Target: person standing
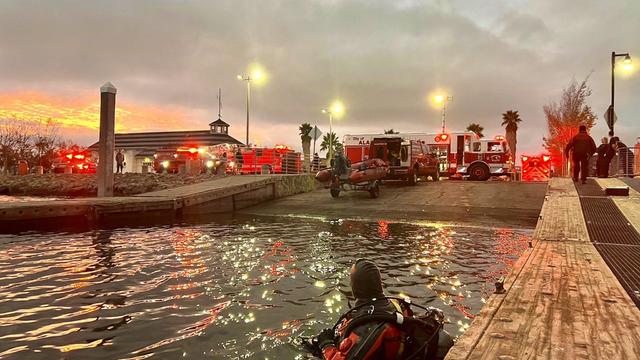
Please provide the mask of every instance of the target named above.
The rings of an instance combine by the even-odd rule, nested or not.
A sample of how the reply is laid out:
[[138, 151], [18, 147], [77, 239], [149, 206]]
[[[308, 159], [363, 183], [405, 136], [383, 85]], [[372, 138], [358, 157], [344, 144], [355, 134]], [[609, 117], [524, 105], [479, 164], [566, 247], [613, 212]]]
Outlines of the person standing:
[[123, 153], [121, 148], [117, 153], [115, 158], [116, 162], [116, 173], [123, 173], [124, 169], [125, 158]]
[[596, 151], [596, 146], [594, 140], [587, 132], [586, 126], [580, 124], [579, 129], [579, 133], [575, 135], [567, 145], [565, 149], [565, 154], [568, 159], [569, 154], [572, 150], [573, 176], [573, 181], [576, 182], [580, 179], [583, 185], [585, 184], [589, 171], [588, 167], [589, 159]]
[[615, 151], [609, 142], [608, 137], [603, 137], [601, 140], [601, 144], [596, 151], [598, 155], [596, 165], [596, 173], [599, 178], [607, 178], [608, 176], [610, 163], [612, 159], [615, 154]]
[[620, 166], [618, 171], [622, 170], [622, 175], [624, 176], [633, 178], [634, 176], [633, 171], [634, 155], [632, 151], [616, 136], [611, 139], [611, 144], [614, 150], [617, 151], [620, 163]]

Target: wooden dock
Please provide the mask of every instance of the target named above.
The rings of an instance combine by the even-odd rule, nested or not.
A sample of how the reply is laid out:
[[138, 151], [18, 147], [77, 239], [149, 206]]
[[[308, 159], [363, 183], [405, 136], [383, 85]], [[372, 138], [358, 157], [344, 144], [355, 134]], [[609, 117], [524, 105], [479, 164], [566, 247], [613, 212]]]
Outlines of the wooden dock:
[[[492, 295], [466, 333], [462, 335], [445, 359], [572, 359], [576, 358], [593, 359], [640, 359], [640, 311], [590, 241], [579, 198], [571, 179], [554, 178], [549, 183], [546, 197], [534, 235], [533, 247], [523, 254], [505, 281], [505, 293]], [[636, 229], [640, 229], [640, 194], [634, 192], [627, 198], [615, 198], [614, 202]], [[605, 179], [606, 185], [625, 185], [617, 179]]]

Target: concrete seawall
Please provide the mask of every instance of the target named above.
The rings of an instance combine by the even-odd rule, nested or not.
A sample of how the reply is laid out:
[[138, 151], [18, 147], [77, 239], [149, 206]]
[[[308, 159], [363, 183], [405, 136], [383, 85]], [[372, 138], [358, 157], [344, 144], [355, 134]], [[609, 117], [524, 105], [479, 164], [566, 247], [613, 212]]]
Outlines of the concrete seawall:
[[139, 219], [172, 218], [189, 215], [201, 215], [209, 213], [227, 213], [266, 201], [314, 190], [316, 186], [315, 180], [310, 175], [271, 175], [269, 176], [236, 176], [126, 197], [70, 199], [0, 203], [0, 232], [10, 232], [25, 228], [36, 228], [40, 225], [72, 221], [76, 223], [99, 224], [105, 221], [123, 219], [132, 220]]

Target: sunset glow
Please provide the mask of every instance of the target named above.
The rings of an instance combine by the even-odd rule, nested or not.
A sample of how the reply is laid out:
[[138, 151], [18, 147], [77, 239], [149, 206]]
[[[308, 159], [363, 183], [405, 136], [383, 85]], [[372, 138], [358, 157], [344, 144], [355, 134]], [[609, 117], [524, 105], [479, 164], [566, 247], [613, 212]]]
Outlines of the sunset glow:
[[[48, 94], [37, 92], [19, 92], [17, 93], [0, 93], [0, 119], [14, 119], [27, 122], [46, 122], [50, 120], [61, 127], [63, 133], [71, 129], [97, 130], [99, 126], [100, 109], [99, 96], [88, 94], [78, 97], [56, 97]], [[178, 123], [182, 126], [192, 123], [186, 118], [185, 111], [173, 108], [161, 108], [148, 105], [141, 105], [117, 101], [116, 118], [116, 132], [176, 129]]]

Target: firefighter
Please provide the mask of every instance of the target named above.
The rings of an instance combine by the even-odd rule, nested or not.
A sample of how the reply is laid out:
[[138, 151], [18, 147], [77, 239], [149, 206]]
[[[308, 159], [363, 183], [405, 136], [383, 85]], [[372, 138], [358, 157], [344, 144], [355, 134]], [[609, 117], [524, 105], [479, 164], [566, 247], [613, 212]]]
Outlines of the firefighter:
[[598, 155], [596, 165], [596, 173], [599, 178], [608, 178], [609, 167], [612, 159], [615, 154], [615, 151], [606, 136], [601, 139], [601, 145], [598, 147], [597, 152]]
[[580, 124], [579, 129], [579, 133], [575, 135], [567, 145], [565, 149], [565, 154], [567, 158], [572, 150], [573, 170], [573, 181], [578, 182], [579, 178], [583, 184], [585, 184], [589, 171], [588, 167], [589, 159], [596, 151], [596, 146], [594, 140], [587, 132], [586, 126]]
[[379, 269], [373, 262], [359, 258], [351, 268], [350, 283], [356, 301], [353, 307], [342, 316], [336, 325], [337, 332], [333, 329], [325, 329], [316, 337], [306, 343], [307, 349], [317, 356], [327, 360], [361, 359], [365, 360], [382, 359], [443, 359], [453, 343], [451, 336], [443, 330], [444, 316], [441, 310], [433, 308], [423, 308], [427, 312], [419, 317], [414, 314], [409, 301], [385, 297]]
[[622, 176], [634, 178], [633, 170], [634, 158], [633, 150], [630, 150], [617, 136], [612, 138], [610, 142], [614, 150], [617, 151], [619, 160], [618, 172], [622, 171]]

